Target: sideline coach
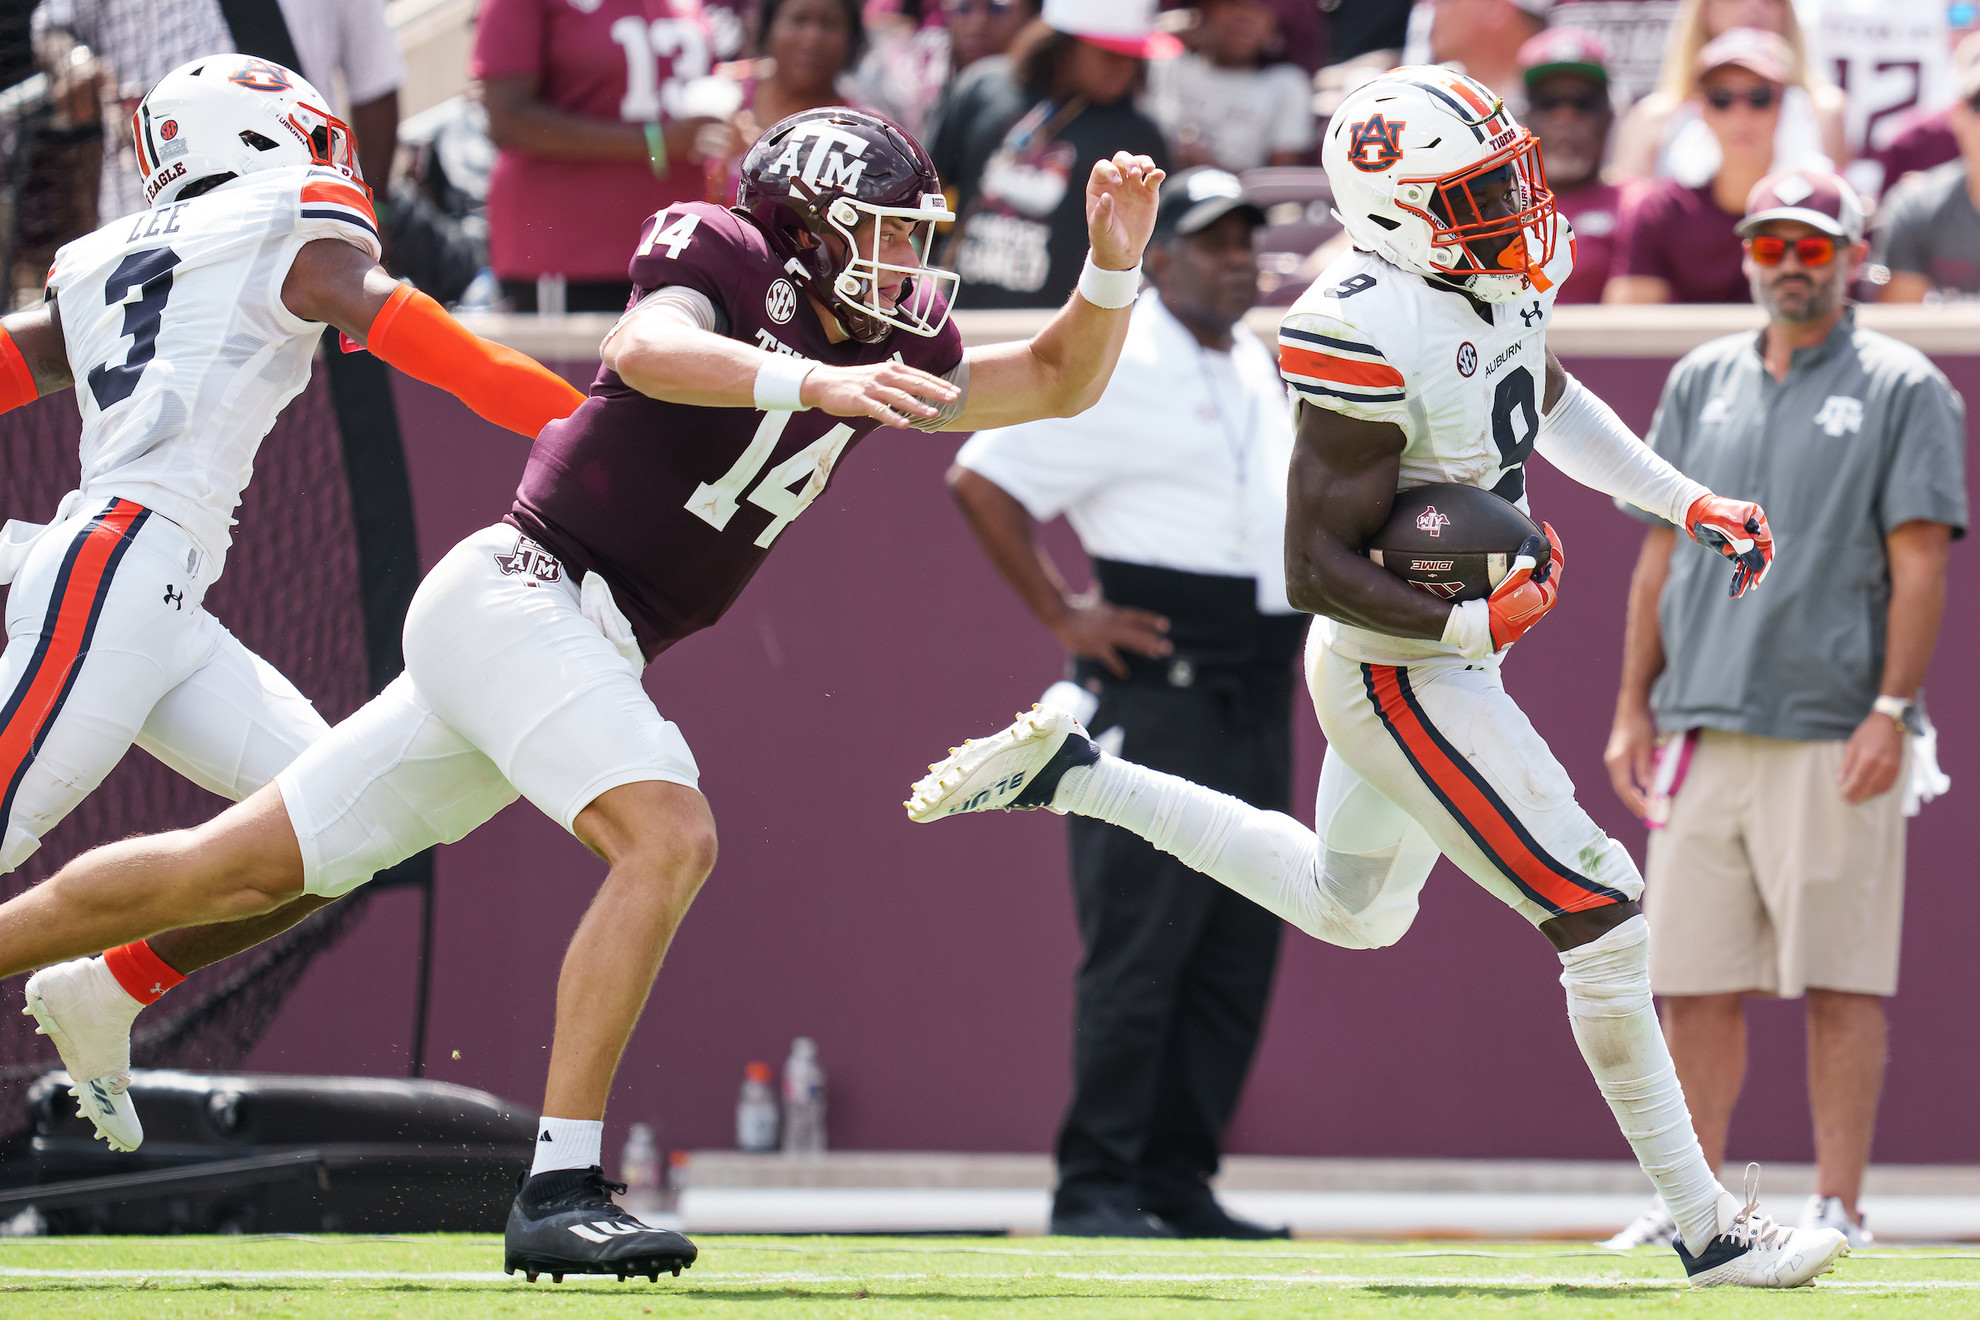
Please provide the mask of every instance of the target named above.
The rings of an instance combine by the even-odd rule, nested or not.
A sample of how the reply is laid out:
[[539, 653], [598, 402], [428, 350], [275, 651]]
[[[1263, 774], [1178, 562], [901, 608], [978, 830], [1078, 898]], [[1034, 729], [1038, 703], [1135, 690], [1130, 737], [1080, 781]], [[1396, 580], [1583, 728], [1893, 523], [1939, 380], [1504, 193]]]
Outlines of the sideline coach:
[[[1165, 182], [1145, 269], [1153, 285], [1137, 301], [1121, 360], [1101, 400], [1083, 415], [979, 433], [962, 448], [948, 481], [991, 561], [1073, 657], [1073, 679], [1098, 702], [1087, 723], [1103, 746], [1268, 809], [1289, 810], [1292, 687], [1306, 620], [1286, 604], [1282, 544], [1292, 423], [1273, 354], [1240, 324], [1257, 291], [1252, 233], [1265, 219], [1231, 174], [1208, 167], [1182, 171]], [[1078, 816], [1068, 820], [1075, 904], [1086, 953], [1077, 978], [1073, 1093], [1058, 1140], [1053, 1234], [1262, 1238], [1285, 1235], [1227, 1215], [1208, 1186], [1257, 1043], [1280, 946], [1279, 919], [1122, 829]], [[1033, 537], [1033, 522], [1064, 513], [1091, 559], [1098, 595], [1074, 597]]]
[[[1673, 370], [1652, 428], [1651, 445], [1687, 475], [1767, 508], [1779, 554], [1760, 591], [1730, 601], [1723, 569], [1661, 526], [1647, 534], [1630, 592], [1624, 668], [1607, 760], [1619, 794], [1640, 814], [1667, 815], [1648, 846], [1646, 907], [1653, 934], [1651, 972], [1676, 1066], [1708, 1161], [1719, 1168], [1745, 1068], [1744, 994], [1806, 998], [1809, 1086], [1819, 1185], [1801, 1220], [1867, 1242], [1856, 1203], [1871, 1141], [1887, 1051], [1883, 999], [1897, 990], [1904, 870], [1903, 784], [1915, 704], [1941, 625], [1949, 542], [1966, 527], [1963, 406], [1943, 375], [1915, 348], [1855, 325], [1846, 288], [1865, 256], [1863, 208], [1848, 184], [1829, 172], [1802, 169], [1777, 172], [1755, 185], [1739, 228], [1754, 299], [1769, 316], [1761, 333], [1732, 335], [1697, 348]], [[1671, 741], [1652, 781], [1652, 717]]]

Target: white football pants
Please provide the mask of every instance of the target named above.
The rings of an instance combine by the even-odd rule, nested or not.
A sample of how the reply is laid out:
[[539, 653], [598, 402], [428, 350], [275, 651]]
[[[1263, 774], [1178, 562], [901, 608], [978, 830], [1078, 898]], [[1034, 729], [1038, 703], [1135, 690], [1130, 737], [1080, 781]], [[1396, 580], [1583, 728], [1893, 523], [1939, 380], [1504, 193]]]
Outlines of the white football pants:
[[134, 742], [166, 765], [212, 793], [236, 802], [269, 781], [329, 726], [295, 687], [203, 609], [203, 597], [215, 578], [210, 558], [179, 525], [126, 499], [92, 501], [86, 511], [48, 528], [29, 549], [7, 595], [5, 648], [0, 660], [0, 814], [5, 820], [0, 872], [12, 871], [37, 850], [44, 835], [102, 782]]

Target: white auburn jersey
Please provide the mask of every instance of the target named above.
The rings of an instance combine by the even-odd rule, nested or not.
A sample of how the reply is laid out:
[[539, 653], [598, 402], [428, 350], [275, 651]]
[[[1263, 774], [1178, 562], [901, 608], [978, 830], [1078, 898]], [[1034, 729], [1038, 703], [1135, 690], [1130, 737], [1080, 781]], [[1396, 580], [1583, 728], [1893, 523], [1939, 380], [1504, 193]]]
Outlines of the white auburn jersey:
[[305, 387], [323, 326], [294, 316], [282, 303], [281, 288], [299, 249], [317, 238], [341, 238], [376, 258], [381, 254], [375, 216], [363, 190], [333, 170], [300, 166], [243, 175], [195, 198], [122, 218], [59, 249], [48, 280], [57, 305], [82, 418], [80, 490], [84, 499], [122, 497], [149, 508], [186, 528], [217, 559], [230, 545], [233, 512], [251, 475], [254, 456], [282, 407]]
[[[1515, 302], [1479, 302], [1364, 251], [1352, 250], [1335, 260], [1294, 304], [1280, 324], [1280, 370], [1300, 406], [1317, 406], [1363, 420], [1393, 423], [1407, 439], [1401, 459], [1400, 490], [1431, 483], [1459, 483], [1485, 488], [1526, 509], [1524, 466], [1538, 437], [1544, 388], [1545, 335], [1559, 287], [1573, 268], [1573, 234], [1565, 219], [1557, 219], [1559, 234], [1553, 255], [1532, 288]], [[1388, 665], [1457, 652], [1440, 642], [1396, 637], [1324, 619], [1320, 634], [1333, 649], [1353, 659]]]

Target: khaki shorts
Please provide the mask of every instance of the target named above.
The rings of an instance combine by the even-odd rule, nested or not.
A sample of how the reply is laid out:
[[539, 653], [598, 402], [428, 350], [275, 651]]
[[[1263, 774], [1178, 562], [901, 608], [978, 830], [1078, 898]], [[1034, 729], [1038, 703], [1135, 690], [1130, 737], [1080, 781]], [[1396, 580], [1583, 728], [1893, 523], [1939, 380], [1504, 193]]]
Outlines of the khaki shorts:
[[1901, 786], [1859, 805], [1844, 803], [1836, 787], [1846, 745], [1843, 741], [1792, 741], [1703, 729], [1665, 828], [1650, 835], [1645, 905], [1652, 932], [1650, 967], [1654, 992], [1670, 996], [1755, 992], [1794, 998], [1810, 988], [1884, 996], [1896, 991], [1901, 927], [1905, 837]]

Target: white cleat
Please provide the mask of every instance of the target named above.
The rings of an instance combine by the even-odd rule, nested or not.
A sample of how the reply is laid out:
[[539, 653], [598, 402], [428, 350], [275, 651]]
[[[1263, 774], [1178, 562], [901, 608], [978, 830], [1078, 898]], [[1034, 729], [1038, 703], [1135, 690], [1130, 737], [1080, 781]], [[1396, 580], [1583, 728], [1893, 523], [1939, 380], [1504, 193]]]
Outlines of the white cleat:
[[1605, 1248], [1622, 1250], [1648, 1246], [1669, 1247], [1678, 1240], [1678, 1232], [1674, 1221], [1661, 1197], [1654, 1197], [1652, 1203], [1627, 1226], [1611, 1238], [1600, 1244]]
[[1694, 1287], [1725, 1286], [1784, 1288], [1805, 1286], [1832, 1269], [1835, 1261], [1850, 1251], [1845, 1234], [1833, 1228], [1788, 1228], [1758, 1213], [1758, 1163], [1749, 1163], [1744, 1179], [1745, 1205], [1737, 1208], [1729, 1195], [1722, 1198], [1719, 1210], [1719, 1232], [1696, 1257], [1690, 1253], [1681, 1238], [1673, 1244]]
[[130, 1081], [130, 1032], [141, 1007], [97, 958], [73, 960], [42, 969], [26, 982], [24, 1013], [38, 1020], [37, 1032], [48, 1036], [59, 1051], [80, 1108], [112, 1150], [133, 1151], [143, 1142], [143, 1129], [127, 1091]]
[[1036, 705], [1008, 727], [983, 739], [966, 741], [913, 786], [910, 799], [904, 804], [912, 821], [924, 823], [962, 812], [1048, 807], [1066, 769], [1095, 762], [1100, 753], [1076, 719], [1064, 710]]
[[1859, 1221], [1850, 1218], [1840, 1197], [1812, 1194], [1806, 1203], [1798, 1225], [1803, 1229], [1830, 1228], [1843, 1233], [1851, 1249], [1867, 1247], [1875, 1242], [1874, 1234]]

